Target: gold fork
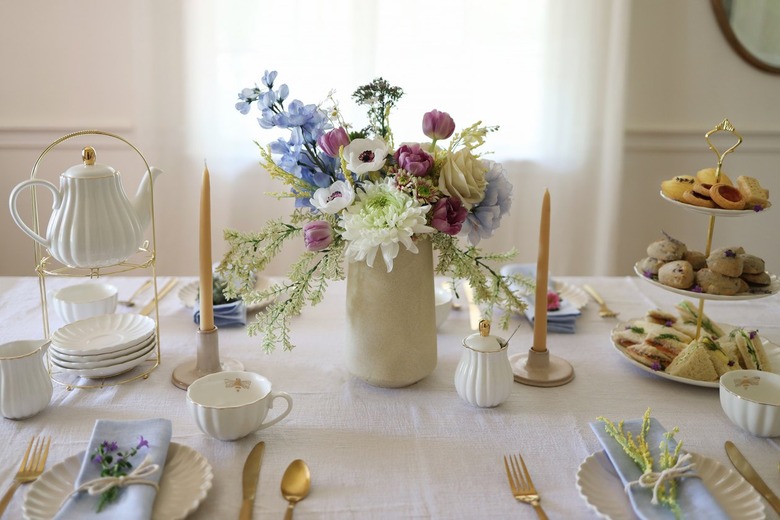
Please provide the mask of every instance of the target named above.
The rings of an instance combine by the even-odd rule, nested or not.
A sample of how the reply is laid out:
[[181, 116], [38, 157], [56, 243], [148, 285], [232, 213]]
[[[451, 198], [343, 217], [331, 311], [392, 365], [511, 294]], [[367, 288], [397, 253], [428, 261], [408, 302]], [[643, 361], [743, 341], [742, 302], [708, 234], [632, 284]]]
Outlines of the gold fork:
[[517, 501], [532, 505], [540, 519], [547, 520], [548, 518], [540, 504], [540, 497], [534, 485], [521, 455], [514, 456], [510, 454], [509, 459], [504, 455], [504, 459], [507, 476], [512, 493]]
[[[51, 437], [47, 438], [45, 442], [40, 438], [33, 437], [28, 445], [18, 471], [14, 477], [11, 485], [0, 502], [0, 518], [2, 516], [16, 490], [21, 484], [31, 482], [37, 479], [43, 472], [48, 454], [51, 441]], [[32, 458], [30, 456], [32, 450]]]
[[594, 298], [594, 299], [600, 306], [599, 316], [603, 318], [615, 317], [619, 314], [613, 311], [607, 306], [605, 302], [597, 292], [593, 288], [588, 285], [583, 285], [583, 289]]

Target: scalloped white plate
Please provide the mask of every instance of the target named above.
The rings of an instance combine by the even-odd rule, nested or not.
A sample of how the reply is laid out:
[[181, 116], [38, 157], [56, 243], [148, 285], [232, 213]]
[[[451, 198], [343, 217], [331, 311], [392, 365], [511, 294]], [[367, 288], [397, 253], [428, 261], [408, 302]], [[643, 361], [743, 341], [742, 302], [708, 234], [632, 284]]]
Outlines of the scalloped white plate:
[[744, 293], [740, 293], [732, 296], [702, 293], [671, 287], [663, 284], [655, 279], [646, 277], [638, 266], [638, 261], [634, 266], [634, 271], [639, 277], [647, 282], [664, 289], [690, 298], [698, 299], [728, 301], [747, 300], [764, 298], [780, 292], [780, 281], [776, 275], [770, 274], [771, 284], [767, 287], [761, 287], [751, 288], [756, 292]]
[[[205, 498], [212, 485], [213, 475], [211, 466], [205, 457], [192, 448], [172, 442], [169, 446], [166, 462], [153, 508], [152, 520], [182, 520], [194, 511]], [[84, 452], [80, 452], [51, 467], [30, 485], [22, 506], [23, 515], [26, 520], [50, 520], [57, 514], [63, 501], [71, 493], [82, 464]]]
[[[199, 292], [199, 281], [193, 281], [183, 286], [179, 291], [178, 296], [182, 304], [189, 308], [193, 308], [197, 300]], [[262, 291], [268, 289], [272, 284], [272, 280], [264, 276], [256, 276], [255, 291]], [[247, 312], [255, 312], [264, 308], [274, 301], [273, 297], [251, 305], [247, 305]]]
[[153, 334], [155, 329], [155, 321], [149, 317], [136, 314], [105, 314], [73, 322], [55, 331], [52, 337], [52, 344], [57, 351], [64, 354], [81, 356], [85, 355], [104, 354], [119, 351], [138, 343]]
[[579, 310], [583, 308], [588, 302], [588, 295], [581, 287], [564, 282], [557, 281], [553, 281], [554, 289], [562, 299], [567, 301]]
[[771, 208], [771, 206], [762, 210], [757, 212], [751, 209], [741, 210], [733, 210], [718, 208], [707, 208], [677, 201], [668, 197], [661, 190], [660, 194], [662, 198], [671, 203], [689, 211], [712, 216], [725, 217], [737, 217], [763, 213]]
[[[611, 520], [634, 520], [638, 519], [623, 488], [623, 485], [604, 451], [599, 451], [587, 457], [579, 467], [576, 477], [576, 486], [580, 495], [599, 518]], [[717, 500], [729, 517], [742, 520], [762, 520], [766, 518], [764, 507], [760, 497], [753, 487], [745, 481], [742, 476], [715, 460], [695, 453], [691, 453], [698, 472], [706, 486]], [[660, 518], [669, 518], [668, 510], [664, 510]]]
[[79, 360], [75, 361], [60, 358], [56, 352], [52, 351], [50, 353], [52, 363], [61, 368], [71, 371], [75, 369], [80, 370], [110, 368], [122, 365], [136, 360], [140, 356], [144, 357], [136, 364], [139, 364], [149, 356], [142, 356], [151, 352], [156, 345], [156, 339], [152, 337], [131, 351], [121, 351], [119, 357], [97, 361], [85, 361]]
[[[616, 331], [622, 330], [631, 323], [640, 319], [636, 318], [625, 322], [620, 323], [610, 332], [610, 340], [614, 348], [629, 362], [642, 370], [658, 377], [690, 385], [712, 388], [719, 388], [719, 381], [712, 382], [702, 381], [672, 375], [660, 370], [657, 371], [637, 361], [627, 354], [624, 347], [612, 339]], [[761, 337], [763, 346], [772, 368], [772, 372], [780, 374], [780, 346], [774, 344], [770, 342], [765, 338]], [[719, 323], [724, 330], [731, 330], [736, 327]]]

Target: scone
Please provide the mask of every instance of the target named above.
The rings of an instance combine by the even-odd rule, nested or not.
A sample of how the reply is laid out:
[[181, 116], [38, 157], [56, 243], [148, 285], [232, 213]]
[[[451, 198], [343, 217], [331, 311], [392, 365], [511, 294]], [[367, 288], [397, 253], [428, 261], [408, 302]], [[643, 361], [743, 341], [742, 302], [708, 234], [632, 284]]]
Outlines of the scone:
[[700, 269], [706, 267], [706, 258], [703, 253], [698, 251], [688, 250], [684, 254], [682, 259], [688, 261], [692, 266], [695, 271]]
[[688, 289], [693, 285], [694, 279], [694, 272], [693, 268], [689, 262], [682, 260], [668, 262], [662, 265], [658, 272], [658, 280], [661, 284], [680, 289]]
[[738, 277], [742, 274], [744, 265], [744, 255], [737, 253], [736, 248], [721, 248], [713, 250], [707, 260], [707, 267], [711, 270], [719, 274], [730, 277]]
[[743, 273], [740, 278], [746, 282], [749, 286], [764, 287], [771, 285], [771, 278], [769, 274], [765, 272], [757, 273]]
[[763, 259], [754, 255], [750, 254], [743, 254], [739, 256], [741, 256], [743, 260], [743, 274], [757, 274], [765, 272], [765, 263]]
[[647, 251], [648, 256], [665, 262], [683, 259], [682, 258], [687, 248], [682, 242], [667, 237], [653, 242], [648, 246]]
[[650, 257], [646, 257], [641, 259], [637, 264], [638, 269], [646, 276], [656, 276], [659, 269], [665, 262], [656, 258]]
[[695, 279], [696, 283], [704, 293], [721, 295], [732, 296], [741, 292], [745, 292], [743, 284], [746, 283], [740, 278], [730, 277], [715, 272], [708, 268], [704, 268], [695, 273]]

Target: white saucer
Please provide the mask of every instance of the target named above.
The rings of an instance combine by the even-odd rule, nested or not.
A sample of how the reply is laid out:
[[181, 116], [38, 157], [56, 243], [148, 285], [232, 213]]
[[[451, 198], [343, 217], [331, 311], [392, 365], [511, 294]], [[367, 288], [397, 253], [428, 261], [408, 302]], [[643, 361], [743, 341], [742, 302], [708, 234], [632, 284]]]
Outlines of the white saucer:
[[[183, 286], [179, 291], [178, 295], [182, 304], [189, 308], [193, 308], [198, 298], [199, 290], [199, 281], [194, 281]], [[273, 281], [269, 278], [264, 276], [256, 276], [255, 291], [263, 291], [271, 287]], [[247, 306], [247, 312], [255, 312], [264, 308], [273, 302], [274, 298], [268, 298], [259, 302]]]
[[[195, 450], [187, 446], [170, 442], [164, 469], [160, 482], [152, 513], [152, 520], [181, 520], [193, 512], [205, 498], [212, 485], [213, 475], [211, 466], [205, 457]], [[66, 459], [50, 468], [31, 484], [22, 504], [22, 511], [26, 520], [50, 520], [57, 514], [63, 501], [72, 491], [83, 461], [84, 451]]]
[[[54, 363], [61, 367], [71, 369], [87, 369], [105, 367], [121, 364], [134, 359], [139, 355], [148, 351], [156, 345], [156, 339], [152, 337], [128, 350], [120, 351], [116, 357], [98, 360], [92, 360], [87, 357], [82, 357], [81, 359], [63, 359], [56, 351], [52, 350], [49, 353]], [[74, 356], [69, 357], [74, 358]]]
[[124, 349], [135, 344], [152, 334], [155, 329], [155, 321], [148, 317], [137, 314], [107, 314], [93, 317], [71, 323], [55, 331], [52, 337], [52, 346], [60, 353], [71, 355], [87, 355], [111, 353]]
[[157, 342], [153, 342], [143, 350], [135, 354], [135, 357], [123, 362], [105, 366], [90, 368], [70, 368], [59, 364], [56, 360], [52, 359], [50, 361], [57, 369], [69, 374], [86, 378], [107, 378], [129, 371], [144, 362], [154, 352]]
[[[587, 457], [579, 467], [576, 476], [576, 486], [580, 495], [599, 518], [614, 520], [634, 520], [638, 519], [623, 488], [623, 484], [604, 451], [599, 451]], [[742, 520], [761, 520], [765, 518], [764, 506], [758, 493], [737, 472], [730, 469], [714, 459], [691, 453], [694, 462], [701, 479], [729, 517]], [[667, 518], [673, 516], [666, 510], [660, 517]]]

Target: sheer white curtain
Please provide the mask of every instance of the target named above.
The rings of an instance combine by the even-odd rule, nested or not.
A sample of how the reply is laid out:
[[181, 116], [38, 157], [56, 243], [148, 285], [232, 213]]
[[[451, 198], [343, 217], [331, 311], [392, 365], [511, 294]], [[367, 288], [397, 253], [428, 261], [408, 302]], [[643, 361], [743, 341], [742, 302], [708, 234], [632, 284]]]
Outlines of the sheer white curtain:
[[[185, 144], [174, 153], [183, 170], [197, 171], [205, 155], [213, 178], [214, 230], [225, 228], [257, 229], [265, 220], [289, 213], [291, 203], [263, 195], [281, 188], [257, 166], [258, 155], [253, 140], [264, 144], [277, 136], [258, 127], [254, 110], [244, 117], [233, 109], [238, 91], [259, 82], [264, 70], [279, 70], [277, 81], [290, 86], [290, 98], [317, 104], [333, 89], [344, 113], [360, 127], [364, 114], [351, 103], [351, 92], [379, 75], [404, 89], [406, 94], [391, 119], [397, 141], [421, 139], [421, 114], [433, 108], [449, 112], [461, 128], [480, 120], [501, 129], [490, 135], [485, 148], [494, 152], [492, 158], [502, 162], [514, 187], [513, 209], [493, 238], [483, 244], [490, 250], [519, 249], [519, 262], [536, 260], [539, 213], [544, 187], [550, 188], [553, 208], [551, 268], [555, 274], [609, 274], [614, 250], [622, 152], [624, 83], [629, 3], [619, 0], [558, 0], [536, 1], [500, 0], [301, 0], [276, 3], [252, 0], [200, 0], [182, 3], [182, 96], [179, 102]], [[281, 275], [296, 251], [291, 251], [273, 267]]]

